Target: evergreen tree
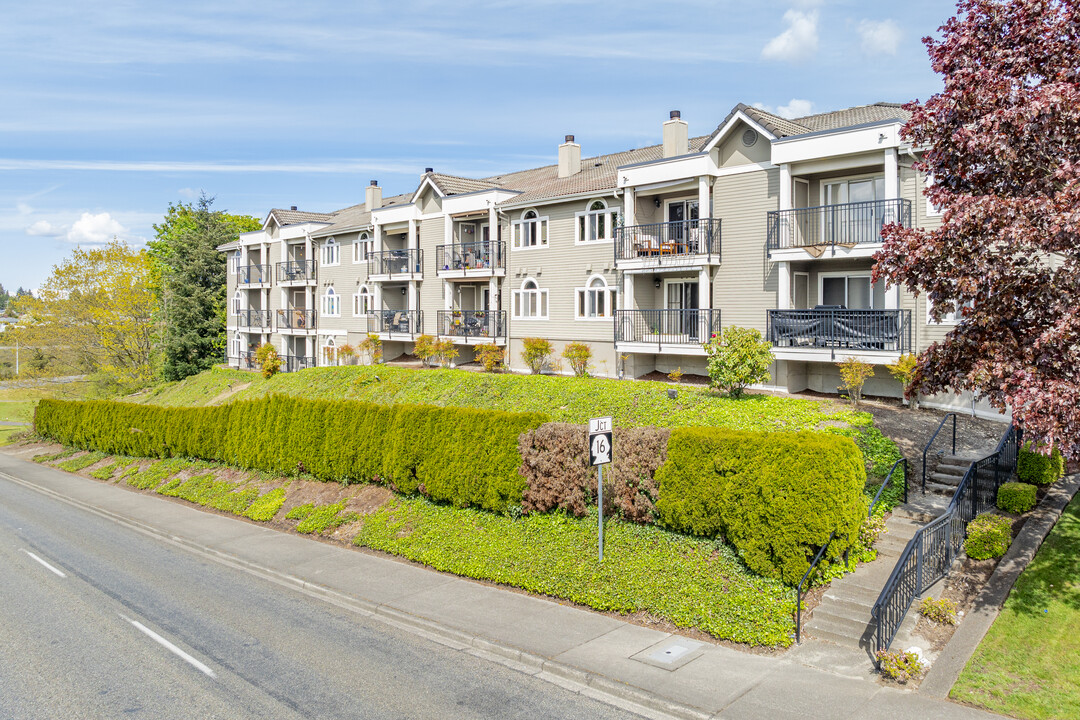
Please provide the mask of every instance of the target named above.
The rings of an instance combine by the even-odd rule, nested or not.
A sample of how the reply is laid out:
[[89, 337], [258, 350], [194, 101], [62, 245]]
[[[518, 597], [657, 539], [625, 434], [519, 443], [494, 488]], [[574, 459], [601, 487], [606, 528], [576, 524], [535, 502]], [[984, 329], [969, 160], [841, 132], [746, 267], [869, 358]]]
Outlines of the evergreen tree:
[[163, 343], [163, 374], [166, 380], [179, 380], [208, 369], [222, 357], [226, 341], [225, 332], [227, 272], [227, 258], [217, 247], [237, 238], [238, 233], [261, 228], [260, 220], [249, 216], [233, 215], [211, 209], [214, 199], [203, 194], [195, 204], [171, 205], [163, 223], [154, 226], [157, 239], [149, 243], [150, 253], [154, 260], [157, 277], [154, 283], [160, 298], [159, 313], [164, 322]]

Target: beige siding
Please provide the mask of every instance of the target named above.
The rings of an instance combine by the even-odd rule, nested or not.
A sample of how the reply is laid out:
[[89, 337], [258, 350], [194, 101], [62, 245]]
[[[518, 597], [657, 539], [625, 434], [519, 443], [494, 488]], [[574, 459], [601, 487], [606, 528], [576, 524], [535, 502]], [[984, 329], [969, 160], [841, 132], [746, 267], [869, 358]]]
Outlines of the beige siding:
[[437, 276], [436, 248], [441, 245], [450, 243], [449, 239], [445, 238], [444, 218], [440, 216], [419, 221], [418, 232], [418, 243], [423, 252], [423, 280], [419, 285], [419, 309], [424, 313], [423, 330], [425, 334], [433, 335], [438, 333], [437, 312], [444, 309], [443, 280]]
[[722, 310], [722, 324], [756, 328], [765, 332], [767, 310], [777, 307], [777, 272], [774, 264], [766, 258], [767, 211], [778, 209], [779, 191], [779, 169], [719, 177], [714, 186], [714, 216], [722, 219], [722, 264], [713, 277], [713, 307]]
[[769, 161], [771, 154], [770, 141], [758, 132], [756, 142], [748, 148], [743, 142], [743, 133], [751, 127], [740, 121], [726, 141], [719, 146], [721, 167], [730, 167], [755, 163], [763, 163]]

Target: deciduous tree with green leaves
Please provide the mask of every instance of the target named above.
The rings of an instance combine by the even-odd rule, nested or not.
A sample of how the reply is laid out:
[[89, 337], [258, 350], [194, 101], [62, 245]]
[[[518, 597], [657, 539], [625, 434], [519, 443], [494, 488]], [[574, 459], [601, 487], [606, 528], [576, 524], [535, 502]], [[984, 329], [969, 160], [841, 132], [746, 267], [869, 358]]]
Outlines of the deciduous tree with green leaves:
[[886, 226], [874, 276], [928, 297], [931, 317], [938, 319], [959, 309], [957, 326], [922, 354], [913, 378], [919, 392], [974, 391], [1000, 409], [1010, 408], [1028, 436], [1080, 456], [1080, 239], [1080, 4], [1074, 0], [960, 0], [957, 15], [942, 26], [939, 39], [925, 38], [933, 69], [942, 76], [944, 89], [923, 102], [909, 104], [912, 116], [901, 132], [904, 139], [923, 152], [915, 167], [932, 175], [926, 198], [944, 214], [937, 230]]
[[257, 230], [263, 225], [257, 218], [211, 210], [214, 198], [203, 194], [196, 203], [170, 205], [163, 222], [155, 225], [156, 239], [148, 243], [155, 270], [154, 284], [160, 300], [159, 310], [164, 326], [162, 339], [163, 359], [162, 373], [166, 380], [179, 380], [207, 369], [221, 358], [225, 347], [227, 274], [227, 258], [217, 247], [235, 239], [239, 233]]
[[733, 398], [740, 397], [748, 385], [765, 382], [771, 379], [769, 368], [773, 361], [770, 344], [762, 338], [761, 332], [753, 328], [744, 328], [732, 325], [722, 331], [720, 335], [715, 334], [703, 346], [708, 358], [708, 372], [712, 387], [727, 393]]

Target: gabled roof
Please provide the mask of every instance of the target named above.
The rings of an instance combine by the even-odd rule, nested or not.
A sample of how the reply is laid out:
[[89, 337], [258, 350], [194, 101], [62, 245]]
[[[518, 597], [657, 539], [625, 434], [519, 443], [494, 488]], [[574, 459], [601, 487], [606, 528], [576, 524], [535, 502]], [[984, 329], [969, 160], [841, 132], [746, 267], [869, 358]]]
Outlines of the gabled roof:
[[335, 213], [319, 213], [288, 209], [275, 209], [270, 210], [267, 221], [271, 215], [277, 220], [279, 226], [283, 226], [311, 222], [323, 223], [331, 221]]
[[437, 188], [438, 188], [443, 196], [463, 194], [498, 188], [498, 184], [493, 182], [437, 173], [429, 173], [424, 176]]
[[[311, 233], [312, 237], [327, 237], [335, 234], [360, 230], [371, 226], [371, 213], [367, 209], [366, 204], [362, 203], [333, 212], [332, 224]], [[411, 194], [402, 194], [383, 199], [382, 208], [398, 205], [409, 204]]]
[[796, 118], [793, 122], [806, 127], [808, 132], [831, 130], [887, 120], [895, 120], [905, 123], [910, 120], [911, 112], [903, 109], [902, 105], [897, 103], [878, 102], [872, 104], [812, 115], [801, 118]]

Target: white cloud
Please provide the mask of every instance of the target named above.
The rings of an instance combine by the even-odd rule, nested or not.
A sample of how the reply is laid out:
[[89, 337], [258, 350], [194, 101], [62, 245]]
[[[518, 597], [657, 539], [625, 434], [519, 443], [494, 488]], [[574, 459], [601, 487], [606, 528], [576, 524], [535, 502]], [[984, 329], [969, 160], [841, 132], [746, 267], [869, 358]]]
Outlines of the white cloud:
[[33, 213], [33, 208], [25, 202], [20, 200], [16, 205], [17, 212], [21, 215], [28, 215]]
[[857, 29], [860, 36], [862, 50], [868, 54], [881, 54], [896, 55], [902, 37], [902, 33], [899, 27], [894, 21], [888, 19], [881, 21], [861, 20]]
[[753, 103], [753, 107], [790, 119], [810, 115], [813, 111], [813, 103], [808, 100], [792, 98], [789, 103], [775, 108], [760, 102]]
[[815, 10], [807, 12], [792, 9], [787, 11], [783, 17], [787, 27], [781, 34], [771, 39], [764, 47], [761, 54], [764, 59], [775, 60], [794, 61], [807, 58], [815, 53], [818, 47], [818, 12]]
[[38, 220], [25, 229], [26, 234], [32, 236], [58, 236], [63, 235], [66, 231], [66, 226], [56, 226], [46, 220]]
[[79, 220], [74, 223], [66, 236], [67, 240], [74, 243], [87, 244], [103, 244], [115, 237], [123, 238], [128, 234], [128, 230], [106, 212], [95, 214], [84, 212]]
[[193, 199], [199, 195], [199, 192], [191, 188], [185, 188], [178, 189], [178, 195], [183, 198], [188, 199]]

